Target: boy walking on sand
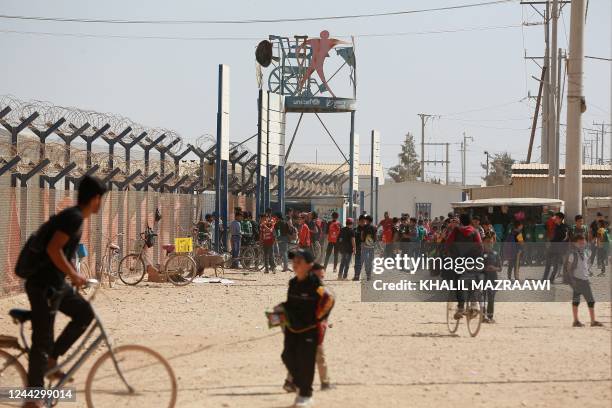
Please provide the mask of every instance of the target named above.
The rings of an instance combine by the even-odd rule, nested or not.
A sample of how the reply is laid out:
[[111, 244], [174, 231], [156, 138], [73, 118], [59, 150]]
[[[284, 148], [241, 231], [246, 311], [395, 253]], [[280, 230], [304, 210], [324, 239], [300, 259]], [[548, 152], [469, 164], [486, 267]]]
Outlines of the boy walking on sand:
[[284, 347], [282, 355], [282, 359], [293, 380], [298, 392], [294, 406], [304, 408], [313, 406], [312, 391], [312, 385], [316, 362], [318, 345], [320, 340], [320, 323], [326, 320], [334, 303], [334, 297], [313, 272], [314, 260], [313, 254], [308, 250], [300, 248], [290, 254], [292, 261], [295, 277], [290, 280], [287, 295], [287, 301], [281, 304], [289, 323], [284, 329]]
[[573, 237], [572, 250], [569, 255], [566, 262], [566, 278], [573, 290], [572, 303], [573, 323], [573, 327], [582, 327], [585, 325], [579, 321], [578, 314], [578, 309], [581, 294], [585, 298], [588, 308], [592, 327], [599, 327], [603, 325], [595, 319], [594, 305], [595, 303], [589, 280], [588, 267], [588, 260], [585, 252], [586, 240], [583, 235], [578, 234]]
[[346, 222], [346, 226], [341, 229], [339, 238], [338, 239], [341, 257], [340, 268], [338, 274], [338, 280], [346, 280], [348, 276], [348, 272], [352, 257], [352, 255], [356, 253], [356, 245], [355, 232], [353, 228], [353, 222], [352, 218], [347, 218]]
[[[498, 278], [498, 274], [502, 269], [500, 257], [498, 253], [493, 249], [494, 239], [494, 234], [489, 233], [484, 236], [483, 242], [484, 254], [484, 266], [485, 282], [495, 282]], [[486, 323], [495, 323], [494, 316], [495, 289], [487, 289], [484, 293], [487, 304], [486, 313], [483, 322]]]
[[[318, 343], [315, 360], [321, 384], [321, 391], [329, 390], [331, 387], [323, 342], [326, 331], [328, 327], [332, 326], [328, 324], [328, 320], [331, 309], [329, 309], [318, 325], [319, 334]], [[315, 263], [312, 268], [312, 272], [319, 278], [322, 284], [325, 276], [325, 269], [322, 265]], [[288, 392], [293, 392], [297, 391], [297, 388], [293, 382], [293, 379], [290, 373], [288, 373], [283, 388]], [[323, 305], [319, 305], [321, 308]]]
[[274, 244], [276, 240], [272, 218], [268, 217], [264, 217], [261, 224], [260, 229], [260, 237], [262, 245], [264, 258], [265, 273], [269, 273], [270, 269], [274, 274], [276, 266], [274, 260], [274, 256], [273, 252]]

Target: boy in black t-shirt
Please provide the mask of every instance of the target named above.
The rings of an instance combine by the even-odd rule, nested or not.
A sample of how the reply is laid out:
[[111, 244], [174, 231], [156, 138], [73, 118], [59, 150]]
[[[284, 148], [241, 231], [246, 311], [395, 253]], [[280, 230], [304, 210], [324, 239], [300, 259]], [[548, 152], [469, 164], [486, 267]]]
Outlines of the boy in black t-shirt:
[[338, 243], [341, 256], [340, 267], [338, 274], [338, 280], [347, 280], [348, 272], [352, 256], [356, 251], [356, 245], [355, 232], [353, 228], [353, 218], [347, 218], [346, 222], [346, 226], [341, 229], [338, 239]]
[[[76, 271], [73, 261], [81, 237], [83, 221], [99, 211], [102, 196], [106, 193], [106, 188], [101, 181], [93, 177], [85, 176], [78, 186], [77, 205], [66, 209], [54, 215], [36, 231], [33, 244], [25, 247], [21, 251], [32, 251], [32, 248], [45, 248], [37, 255], [40, 257], [38, 266], [26, 280], [25, 288], [31, 307], [32, 344], [29, 355], [28, 387], [44, 387], [44, 375], [47, 370], [55, 368], [58, 358], [66, 353], [87, 328], [94, 316], [92, 308], [82, 296], [70, 288], [64, 278], [69, 277], [72, 284], [78, 288], [86, 284], [86, 279]], [[60, 292], [65, 293], [59, 302], [59, 310], [72, 319], [57, 339], [53, 339], [53, 315], [56, 311], [51, 309], [50, 298]], [[38, 401], [26, 402], [24, 408], [38, 408], [43, 406]], [[50, 380], [60, 380], [65, 375], [56, 370], [51, 376]]]
[[366, 280], [370, 282], [371, 277], [376, 239], [377, 232], [376, 228], [372, 224], [373, 218], [369, 215], [365, 215], [365, 225], [361, 233], [361, 254], [366, 275]]
[[312, 271], [315, 259], [312, 253], [306, 249], [298, 249], [290, 254], [295, 275], [289, 282], [287, 301], [282, 304], [287, 319], [289, 323], [284, 330], [284, 347], [281, 358], [299, 391], [295, 401], [294, 407], [309, 407], [313, 405], [312, 394], [312, 385], [314, 377], [316, 354], [318, 346], [320, 333], [320, 324], [328, 315], [333, 306], [334, 300], [332, 294], [325, 288], [320, 280]]
[[362, 250], [362, 233], [365, 227], [366, 223], [365, 219], [365, 215], [361, 214], [358, 219], [358, 224], [355, 230], [355, 253], [354, 272], [354, 276], [353, 281], [359, 281], [362, 265], [361, 248]]
[[[495, 241], [494, 235], [490, 233], [486, 233], [483, 239], [484, 256], [484, 268], [485, 282], [495, 282], [498, 278], [497, 273], [502, 270], [500, 255], [492, 248]], [[484, 294], [487, 304], [486, 315], [482, 322], [486, 323], [495, 323], [494, 316], [494, 310], [495, 290], [487, 288]]]

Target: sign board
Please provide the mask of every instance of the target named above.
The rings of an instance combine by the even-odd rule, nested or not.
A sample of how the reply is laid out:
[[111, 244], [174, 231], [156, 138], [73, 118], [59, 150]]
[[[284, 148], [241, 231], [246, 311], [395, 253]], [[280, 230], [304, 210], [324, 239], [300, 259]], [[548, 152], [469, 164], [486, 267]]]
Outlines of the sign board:
[[309, 112], [326, 113], [347, 112], [356, 111], [356, 100], [349, 98], [343, 98], [296, 96], [285, 96], [285, 108], [287, 112]]
[[269, 133], [267, 116], [268, 116], [269, 93], [267, 92], [260, 91], [260, 111], [259, 115], [260, 121], [259, 125], [258, 146], [258, 159], [260, 171], [260, 175], [263, 177], [267, 176], [268, 146]]
[[355, 133], [354, 138], [354, 143], [353, 150], [354, 148], [353, 169], [353, 178], [352, 182], [353, 186], [353, 190], [354, 192], [358, 190], [359, 184], [360, 151], [359, 150], [359, 135]]
[[267, 92], [268, 96], [267, 126], [268, 136], [268, 156], [269, 164], [275, 166], [284, 165], [285, 147], [285, 135], [286, 115], [283, 106], [283, 97], [277, 94]]
[[175, 252], [178, 253], [188, 253], [193, 251], [193, 241], [191, 237], [188, 237], [184, 238], [175, 238]]
[[218, 122], [217, 128], [218, 132], [217, 136], [220, 147], [220, 156], [221, 160], [229, 160], [229, 122], [230, 100], [230, 69], [228, 65], [220, 64], [219, 67], [218, 114], [217, 118]]
[[380, 148], [380, 132], [373, 130], [373, 143], [372, 147], [373, 151], [373, 161], [372, 165], [374, 166], [374, 177], [378, 177], [378, 184], [381, 185], [384, 183], [384, 179], [383, 170], [381, 165]]

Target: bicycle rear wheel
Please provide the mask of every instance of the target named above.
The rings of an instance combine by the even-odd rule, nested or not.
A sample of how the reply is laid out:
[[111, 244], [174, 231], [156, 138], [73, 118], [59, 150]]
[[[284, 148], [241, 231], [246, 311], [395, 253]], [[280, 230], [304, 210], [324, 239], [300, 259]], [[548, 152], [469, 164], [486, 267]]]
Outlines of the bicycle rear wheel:
[[145, 265], [143, 259], [137, 254], [128, 254], [120, 261], [118, 269], [118, 274], [121, 281], [127, 285], [135, 285], [142, 281], [144, 277], [145, 273]]
[[109, 289], [115, 286], [118, 277], [119, 261], [120, 263], [119, 253], [113, 253], [111, 256], [110, 261], [106, 268], [106, 277], [108, 281]]
[[[27, 374], [24, 368], [18, 360], [14, 356], [7, 352], [0, 350], [0, 387], [23, 388], [27, 386]], [[12, 407], [21, 407], [22, 402], [12, 402], [5, 398], [1, 406]]]
[[457, 310], [457, 301], [449, 300], [446, 304], [446, 321], [449, 332], [453, 334], [457, 331], [459, 324], [459, 320], [454, 318], [454, 316]]
[[254, 257], [254, 261], [250, 269], [255, 272], [263, 270], [265, 265], [263, 247], [259, 246], [255, 246], [257, 247], [253, 247]]
[[117, 361], [117, 366], [130, 388], [123, 382], [113, 362], [112, 355], [110, 350], [103, 354], [93, 365], [88, 375], [85, 386], [86, 399], [88, 408], [152, 407], [167, 408], [172, 408], [176, 405], [177, 391], [177, 381], [171, 366], [160, 354], [146, 347], [138, 345], [126, 345], [117, 347], [112, 351]]
[[191, 283], [197, 274], [197, 267], [196, 263], [192, 257], [185, 254], [174, 254], [169, 257], [165, 263], [164, 268], [168, 281], [177, 286], [183, 286]]

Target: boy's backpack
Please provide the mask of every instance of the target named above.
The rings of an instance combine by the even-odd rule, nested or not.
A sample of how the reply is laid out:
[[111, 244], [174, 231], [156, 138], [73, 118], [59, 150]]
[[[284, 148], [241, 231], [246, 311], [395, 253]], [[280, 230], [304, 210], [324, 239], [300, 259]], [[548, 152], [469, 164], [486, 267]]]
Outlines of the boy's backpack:
[[453, 257], [475, 257], [480, 256], [480, 247], [474, 240], [478, 232], [475, 230], [466, 236], [458, 229], [455, 233], [455, 238], [451, 246], [450, 252]]
[[15, 267], [15, 274], [22, 279], [27, 279], [35, 273], [41, 267], [42, 255], [44, 250], [38, 241], [36, 234], [32, 234], [27, 240], [18, 257]]

